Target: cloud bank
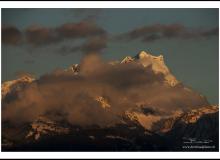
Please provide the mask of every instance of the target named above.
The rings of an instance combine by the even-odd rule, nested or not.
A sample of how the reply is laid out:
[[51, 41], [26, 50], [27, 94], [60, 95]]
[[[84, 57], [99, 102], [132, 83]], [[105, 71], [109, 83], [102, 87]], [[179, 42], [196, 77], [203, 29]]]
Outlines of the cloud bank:
[[189, 39], [204, 38], [208, 38], [214, 36], [218, 36], [218, 28], [206, 29], [202, 29], [196, 28], [198, 29], [189, 28], [181, 24], [171, 24], [167, 25], [163, 24], [155, 24], [153, 25], [145, 26], [138, 28], [136, 28], [126, 33], [123, 33], [119, 36], [118, 37], [119, 40], [136, 40], [138, 39], [142, 41], [143, 42], [151, 42], [162, 39], [175, 39], [173, 38], [180, 39]]
[[[138, 63], [121, 64], [111, 65], [105, 62], [97, 55], [89, 54], [80, 62], [80, 71], [78, 75], [74, 75], [71, 71], [57, 70], [51, 73], [42, 76], [37, 80], [30, 84], [22, 90], [8, 97], [10, 100], [2, 103], [2, 118], [3, 122], [9, 122], [14, 124], [30, 122], [43, 115], [50, 117], [54, 120], [63, 120], [67, 121], [71, 124], [84, 126], [95, 125], [103, 126], [116, 124], [120, 122], [120, 116], [124, 114], [126, 110], [134, 110], [138, 109], [137, 103], [142, 104], [146, 110], [151, 110], [162, 116], [171, 114], [176, 110], [186, 110], [206, 105], [208, 104], [205, 98], [201, 97], [198, 93], [184, 89], [184, 86], [180, 85], [172, 87], [164, 83], [164, 75], [153, 71], [151, 66], [145, 68]], [[101, 96], [105, 98], [111, 106], [109, 109], [102, 108], [99, 102], [95, 101], [96, 96]]]
[[[46, 27], [38, 25], [32, 25], [28, 27], [23, 31], [21, 31], [17, 28], [12, 26], [2, 26], [2, 40], [3, 44], [11, 45], [16, 46], [19, 44], [24, 44], [33, 48], [39, 48], [48, 46], [54, 48], [54, 46], [59, 47], [57, 53], [61, 55], [66, 55], [72, 53], [82, 53], [86, 54], [91, 53], [103, 53], [103, 50], [108, 47], [108, 43], [114, 41], [118, 42], [123, 43], [127, 41], [139, 40], [144, 43], [149, 42], [153, 42], [157, 40], [164, 39], [206, 39], [214, 36], [218, 36], [218, 28], [205, 29], [197, 28], [190, 28], [185, 26], [181, 24], [156, 24], [145, 26], [140, 27], [124, 33], [111, 37], [107, 31], [103, 28], [97, 25], [95, 21], [87, 19], [80, 22], [74, 23], [68, 23], [55, 27]], [[62, 45], [61, 43], [67, 44], [66, 41], [70, 39], [72, 44], [66, 45]], [[88, 14], [86, 10], [80, 10], [79, 8], [78, 12]], [[94, 14], [95, 15], [101, 13], [98, 9]], [[75, 43], [75, 42], [83, 41], [79, 44]], [[78, 45], [71, 45], [76, 44]]]
[[[2, 30], [2, 40], [3, 44], [13, 45], [17, 45], [22, 42], [27, 45], [35, 48], [40, 47], [48, 46], [51, 45], [55, 45], [59, 43], [64, 42], [69, 39], [70, 40], [75, 41], [80, 40], [84, 40], [85, 42], [81, 45], [78, 46], [73, 49], [70, 48], [72, 47], [68, 47], [66, 51], [82, 51], [82, 52], [87, 54], [90, 50], [93, 52], [101, 52], [107, 45], [108, 33], [94, 22], [90, 21], [80, 21], [82, 22], [74, 23], [67, 23], [57, 27], [46, 27], [38, 25], [33, 25], [26, 28], [25, 31], [21, 31], [15, 27], [3, 27]], [[61, 47], [61, 51], [64, 47]]]
[[22, 39], [22, 34], [20, 30], [13, 26], [3, 26], [2, 29], [2, 43], [5, 44], [16, 45], [20, 43]]

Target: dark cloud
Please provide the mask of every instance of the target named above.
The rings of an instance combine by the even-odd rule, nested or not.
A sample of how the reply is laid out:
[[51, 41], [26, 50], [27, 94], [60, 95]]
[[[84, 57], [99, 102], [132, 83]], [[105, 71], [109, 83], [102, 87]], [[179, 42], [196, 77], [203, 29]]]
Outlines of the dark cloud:
[[[57, 70], [41, 77], [37, 80], [27, 86], [8, 102], [3, 101], [2, 114], [3, 122], [8, 121], [14, 123], [30, 122], [42, 115], [50, 116], [52, 119], [56, 120], [60, 117], [70, 123], [84, 126], [91, 125], [97, 125], [104, 126], [118, 123], [120, 116], [130, 109], [137, 109], [137, 103], [142, 102], [146, 108], [153, 110], [158, 110], [161, 115], [173, 114], [171, 112], [175, 110], [185, 110], [204, 105], [207, 105], [207, 101], [197, 93], [185, 89], [181, 86], [172, 87], [163, 83], [165, 78], [162, 74], [154, 73], [151, 66], [145, 68], [138, 63], [134, 63], [111, 65], [101, 60], [99, 56], [90, 53], [89, 55], [85, 56], [80, 65], [80, 71], [78, 75], [74, 75], [72, 71]], [[105, 109], [94, 99], [98, 96], [104, 96], [111, 106], [111, 109]]]
[[202, 31], [202, 36], [207, 37], [214, 36], [218, 36], [219, 34], [219, 28], [212, 28], [214, 29], [207, 30], [203, 32]]
[[108, 40], [106, 36], [102, 36], [98, 37], [93, 37], [88, 39], [82, 46], [78, 47], [79, 50], [86, 54], [98, 54], [102, 53], [102, 52], [107, 46], [107, 40]]
[[85, 54], [101, 54], [104, 49], [107, 48], [108, 38], [107, 36], [95, 36], [97, 37], [92, 37], [87, 39], [83, 44], [76, 46], [62, 46], [59, 50], [59, 54], [63, 55], [67, 55], [68, 54], [81, 52]]
[[73, 46], [62, 46], [59, 50], [59, 54], [64, 55], [76, 53], [81, 52], [86, 53], [86, 54], [90, 52], [99, 52], [106, 47], [107, 43], [107, 32], [103, 29], [92, 22], [83, 21], [78, 23], [73, 23], [63, 24], [62, 26], [55, 28], [48, 28], [44, 27], [34, 26], [29, 27], [26, 31], [27, 42], [30, 44], [34, 46], [44, 46], [49, 44], [53, 44], [57, 42], [61, 42], [67, 39], [75, 40], [84, 39], [85, 43], [82, 44], [77, 46], [71, 47]]
[[26, 29], [26, 32], [27, 42], [33, 45], [46, 45], [51, 43], [58, 42], [62, 41], [66, 39], [73, 39], [88, 38], [94, 36], [101, 36], [106, 34], [105, 30], [100, 27], [99, 27], [94, 23], [87, 22], [83, 21], [84, 22], [74, 23], [70, 23], [64, 24], [61, 26], [54, 28], [50, 28], [39, 26], [31, 26]]
[[106, 34], [106, 31], [100, 27], [95, 24], [95, 23], [83, 21], [84, 22], [76, 23], [71, 23], [65, 24], [57, 28], [56, 31], [59, 36], [65, 38], [85, 38], [93, 36], [97, 36]]
[[[35, 25], [30, 26], [26, 29], [24, 33], [15, 27], [2, 27], [2, 39], [3, 43], [14, 45], [19, 44], [23, 38], [25, 43], [33, 47], [40, 47], [57, 44], [61, 46], [57, 53], [63, 55], [71, 54], [76, 53], [82, 53], [86, 54], [91, 53], [101, 53], [107, 46], [109, 40], [109, 36], [107, 32], [101, 27], [97, 25], [94, 21], [89, 21], [85, 20], [77, 23], [67, 23], [57, 27], [46, 27]], [[144, 42], [152, 42], [161, 39], [172, 39], [177, 38], [182, 39], [203, 38], [207, 38], [218, 35], [218, 28], [206, 29], [193, 29], [185, 27], [184, 25], [178, 24], [162, 25], [164, 24], [153, 24], [155, 25], [146, 26], [134, 29], [126, 33], [124, 33], [116, 37], [117, 40], [140, 40]], [[71, 40], [72, 42], [82, 40], [85, 42], [78, 45], [73, 46], [72, 44], [68, 46], [67, 45], [63, 46], [58, 43], [66, 42], [64, 40]], [[90, 12], [90, 11], [78, 9], [80, 10], [76, 12]]]
[[88, 41], [83, 45], [82, 50], [86, 52], [86, 53], [93, 52], [99, 52], [105, 48], [107, 47], [107, 37], [105, 36], [101, 36], [103, 37], [95, 37], [88, 39]]
[[44, 27], [39, 25], [34, 25], [30, 26], [23, 32], [19, 31], [16, 27], [3, 27], [2, 30], [3, 34], [2, 39], [3, 43], [7, 43], [12, 45], [16, 45], [20, 42], [22, 37], [24, 38], [24, 42], [29, 46], [36, 48], [39, 47], [43, 47], [61, 43], [66, 41], [64, 40], [70, 40], [74, 42], [76, 40], [84, 40], [85, 43], [72, 47], [72, 45], [68, 46], [62, 46], [59, 50], [59, 54], [64, 55], [65, 55], [76, 52], [82, 52], [88, 54], [86, 53], [93, 52], [101, 52], [107, 46], [108, 34], [103, 28], [99, 27], [96, 23], [88, 21], [82, 21], [78, 23], [67, 23], [57, 27], [52, 28], [48, 27]]
[[4, 44], [15, 45], [19, 44], [22, 40], [22, 34], [20, 30], [13, 26], [3, 26], [2, 29], [2, 41]]
[[181, 39], [200, 38], [207, 38], [213, 36], [218, 36], [218, 28], [210, 29], [205, 29], [207, 30], [201, 29], [196, 29], [188, 28], [181, 24], [171, 24], [167, 25], [161, 24], [153, 24], [155, 25], [151, 25], [138, 28], [132, 30], [119, 36], [118, 38], [122, 40], [134, 40], [139, 39], [144, 42], [150, 42], [161, 39], [166, 39], [177, 38]]
[[34, 25], [36, 26], [31, 26], [26, 29], [25, 34], [26, 32], [26, 37], [27, 43], [35, 46], [41, 45], [45, 45], [56, 42], [56, 41], [60, 40], [59, 36], [57, 36], [55, 32], [54, 33], [53, 29], [48, 28], [40, 26], [38, 26]]

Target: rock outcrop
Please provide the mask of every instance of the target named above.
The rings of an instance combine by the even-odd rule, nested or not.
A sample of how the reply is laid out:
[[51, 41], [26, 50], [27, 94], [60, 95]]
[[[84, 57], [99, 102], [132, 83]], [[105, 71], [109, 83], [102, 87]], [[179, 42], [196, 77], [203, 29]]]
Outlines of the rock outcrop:
[[28, 76], [24, 76], [20, 78], [15, 80], [7, 81], [3, 83], [2, 84], [1, 88], [2, 100], [10, 93], [12, 93], [20, 90], [26, 86], [28, 84], [34, 81], [35, 79], [32, 77]]
[[69, 133], [69, 129], [64, 127], [57, 123], [56, 123], [49, 119], [45, 117], [40, 117], [34, 121], [31, 125], [31, 128], [29, 132], [28, 133], [25, 138], [27, 139], [34, 138], [35, 140], [39, 140], [40, 137], [44, 135], [64, 135], [68, 133]]

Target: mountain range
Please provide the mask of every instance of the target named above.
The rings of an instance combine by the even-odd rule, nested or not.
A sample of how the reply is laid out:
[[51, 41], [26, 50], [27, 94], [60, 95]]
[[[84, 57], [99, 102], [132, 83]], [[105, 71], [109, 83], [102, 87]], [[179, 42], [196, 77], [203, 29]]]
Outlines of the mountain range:
[[142, 51], [135, 56], [128, 56], [119, 61], [113, 61], [107, 62], [103, 60], [97, 55], [86, 55], [79, 64], [74, 64], [66, 69], [59, 69], [36, 78], [27, 75], [14, 80], [2, 83], [2, 150], [5, 151], [219, 151], [219, 109], [218, 105], [209, 103], [206, 97], [186, 86], [174, 76], [166, 65], [163, 56], [154, 56], [150, 53]]

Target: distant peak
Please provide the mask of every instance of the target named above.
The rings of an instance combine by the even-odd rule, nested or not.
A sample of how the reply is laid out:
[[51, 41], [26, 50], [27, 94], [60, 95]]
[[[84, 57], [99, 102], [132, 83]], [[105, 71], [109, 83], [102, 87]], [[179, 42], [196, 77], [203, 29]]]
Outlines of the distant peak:
[[13, 90], [19, 89], [20, 88], [24, 86], [29, 83], [33, 82], [35, 79], [32, 77], [28, 75], [24, 75], [26, 76], [23, 76], [18, 79], [4, 82], [5, 83], [2, 83], [1, 91], [2, 97], [3, 100], [5, 96]]
[[33, 77], [29, 75], [26, 75], [21, 77], [17, 80], [28, 82], [30, 82], [34, 80], [34, 78]]
[[155, 56], [153, 56], [150, 52], [142, 51], [138, 53], [135, 57], [135, 58], [140, 59], [150, 58], [155, 59], [162, 61], [163, 61], [163, 55]]
[[122, 63], [128, 63], [134, 61], [135, 59], [130, 56], [126, 56], [121, 62]]
[[149, 56], [151, 56], [151, 54], [147, 52], [143, 51], [142, 51], [138, 53], [136, 57], [139, 59], [145, 58]]

